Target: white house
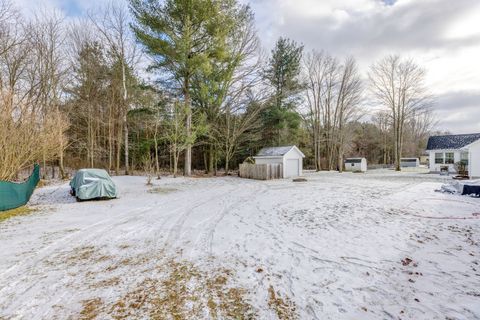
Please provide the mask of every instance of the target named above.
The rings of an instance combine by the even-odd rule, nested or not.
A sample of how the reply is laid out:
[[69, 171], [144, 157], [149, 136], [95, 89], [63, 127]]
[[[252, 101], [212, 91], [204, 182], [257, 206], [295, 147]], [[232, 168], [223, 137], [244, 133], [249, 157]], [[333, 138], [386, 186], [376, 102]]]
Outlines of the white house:
[[345, 161], [345, 171], [360, 172], [366, 172], [367, 170], [367, 162], [366, 158], [346, 158]]
[[429, 154], [429, 168], [431, 172], [440, 172], [442, 168], [446, 169], [450, 172], [456, 172], [455, 167], [455, 163], [464, 162], [470, 177], [480, 177], [480, 133], [475, 134], [464, 134], [454, 135], [432, 136], [428, 139], [427, 150]]
[[295, 146], [283, 146], [281, 147], [269, 147], [261, 149], [256, 156], [253, 157], [256, 164], [264, 164], [279, 163], [283, 165], [283, 178], [297, 177], [303, 175], [303, 158], [306, 156]]

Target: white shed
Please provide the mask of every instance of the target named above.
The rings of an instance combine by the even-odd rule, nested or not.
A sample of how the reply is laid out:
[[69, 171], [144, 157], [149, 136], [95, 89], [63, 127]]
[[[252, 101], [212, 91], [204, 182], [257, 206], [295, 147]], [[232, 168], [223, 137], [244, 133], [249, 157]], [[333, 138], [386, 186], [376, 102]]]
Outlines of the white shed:
[[295, 146], [283, 146], [279, 147], [269, 147], [261, 149], [256, 156], [253, 157], [256, 164], [267, 164], [278, 163], [283, 165], [283, 177], [288, 178], [302, 176], [303, 172], [303, 158], [306, 156]]
[[360, 172], [366, 172], [367, 170], [367, 162], [366, 158], [346, 158], [345, 161], [345, 171]]
[[417, 158], [400, 158], [400, 167], [419, 167], [420, 163], [419, 159]]

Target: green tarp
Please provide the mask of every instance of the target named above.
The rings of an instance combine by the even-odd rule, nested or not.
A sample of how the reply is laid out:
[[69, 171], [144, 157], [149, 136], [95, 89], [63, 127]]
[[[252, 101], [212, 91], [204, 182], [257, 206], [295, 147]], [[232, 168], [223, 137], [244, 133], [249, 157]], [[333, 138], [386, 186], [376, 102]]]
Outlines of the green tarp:
[[29, 200], [32, 194], [40, 179], [40, 169], [38, 165], [35, 165], [33, 172], [30, 176], [25, 182], [19, 183], [4, 181], [0, 181], [0, 211], [3, 211], [16, 208], [25, 205]]
[[75, 175], [70, 184], [73, 195], [77, 197], [80, 200], [98, 199], [107, 198], [117, 198], [117, 192], [115, 184], [106, 171], [102, 169], [80, 169]]

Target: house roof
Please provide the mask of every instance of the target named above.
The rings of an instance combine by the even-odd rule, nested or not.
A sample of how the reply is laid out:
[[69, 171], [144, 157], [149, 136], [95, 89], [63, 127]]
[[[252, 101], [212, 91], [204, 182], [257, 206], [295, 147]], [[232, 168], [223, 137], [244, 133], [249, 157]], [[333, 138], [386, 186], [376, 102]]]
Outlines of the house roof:
[[426, 150], [441, 150], [460, 149], [480, 139], [480, 133], [476, 133], [474, 134], [467, 134], [449, 135], [435, 136], [431, 136], [428, 141]]
[[297, 149], [300, 154], [304, 157], [303, 153], [295, 146], [281, 146], [279, 147], [267, 147], [263, 148], [259, 151], [255, 157], [282, 157], [292, 149], [294, 148]]

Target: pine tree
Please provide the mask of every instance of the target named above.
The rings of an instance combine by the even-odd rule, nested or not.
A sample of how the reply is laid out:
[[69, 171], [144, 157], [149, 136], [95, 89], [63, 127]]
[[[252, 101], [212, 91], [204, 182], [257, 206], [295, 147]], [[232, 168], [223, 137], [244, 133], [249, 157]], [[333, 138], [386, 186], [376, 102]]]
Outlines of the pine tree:
[[298, 102], [298, 96], [302, 88], [299, 78], [301, 58], [302, 58], [303, 46], [300, 46], [295, 42], [286, 38], [280, 38], [277, 42], [270, 58], [268, 66], [264, 72], [264, 77], [273, 90], [271, 99], [269, 105], [262, 115], [263, 124], [265, 128], [264, 137], [264, 141], [269, 144], [277, 145], [296, 142], [299, 127], [301, 122], [301, 118], [296, 109]]
[[[192, 117], [191, 104], [191, 84], [193, 76], [200, 71], [205, 72], [211, 68], [211, 58], [220, 57], [224, 54], [228, 29], [224, 26], [226, 18], [222, 11], [223, 2], [212, 0], [131, 0], [130, 2], [135, 21], [133, 28], [135, 35], [155, 61], [151, 68], [162, 70], [170, 76], [168, 80], [175, 84], [180, 93], [187, 111], [186, 123], [187, 135], [191, 136]], [[192, 144], [189, 144], [185, 151], [185, 165], [184, 169], [185, 175], [191, 175]], [[191, 138], [186, 139], [193, 143]]]

